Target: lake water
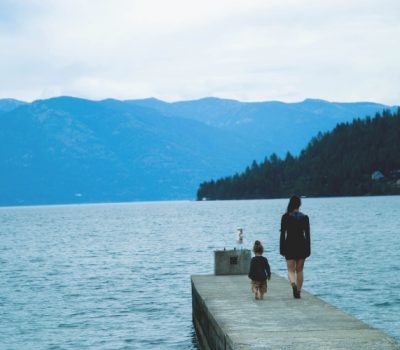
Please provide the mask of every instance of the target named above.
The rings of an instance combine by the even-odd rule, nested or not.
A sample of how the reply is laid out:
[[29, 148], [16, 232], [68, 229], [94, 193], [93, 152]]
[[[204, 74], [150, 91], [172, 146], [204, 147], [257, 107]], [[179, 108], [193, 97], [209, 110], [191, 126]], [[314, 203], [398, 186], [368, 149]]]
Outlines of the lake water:
[[[214, 250], [235, 248], [236, 227], [244, 227], [244, 247], [249, 249], [256, 238], [263, 242], [273, 272], [286, 277], [285, 262], [278, 252], [280, 218], [286, 208], [287, 200], [266, 200], [198, 202], [161, 202], [0, 208], [0, 349], [197, 349], [192, 321], [190, 274], [212, 274], [214, 267]], [[327, 301], [354, 316], [400, 340], [400, 292], [399, 263], [400, 237], [399, 232], [400, 196], [387, 197], [369, 197], [304, 199], [301, 209], [309, 215], [311, 223], [312, 255], [306, 262], [304, 289]]]

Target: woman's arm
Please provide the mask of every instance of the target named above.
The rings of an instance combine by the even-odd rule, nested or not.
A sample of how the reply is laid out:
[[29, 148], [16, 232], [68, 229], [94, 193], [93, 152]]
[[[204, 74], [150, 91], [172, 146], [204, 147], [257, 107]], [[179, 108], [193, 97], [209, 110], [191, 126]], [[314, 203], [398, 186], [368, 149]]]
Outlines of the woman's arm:
[[280, 239], [280, 255], [285, 256], [285, 249], [286, 231], [287, 227], [286, 220], [286, 215], [283, 215], [281, 219]]
[[305, 228], [304, 230], [306, 242], [306, 257], [309, 257], [311, 254], [311, 245], [310, 228], [309, 218], [307, 215], [305, 218]]

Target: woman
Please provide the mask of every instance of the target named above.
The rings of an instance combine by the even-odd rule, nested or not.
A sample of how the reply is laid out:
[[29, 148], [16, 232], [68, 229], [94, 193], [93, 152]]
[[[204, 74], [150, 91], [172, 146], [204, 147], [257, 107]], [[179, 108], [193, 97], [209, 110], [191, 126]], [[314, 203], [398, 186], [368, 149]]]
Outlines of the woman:
[[280, 246], [280, 254], [285, 257], [287, 263], [288, 277], [292, 287], [294, 298], [301, 298], [301, 290], [304, 278], [303, 273], [304, 264], [307, 257], [309, 257], [311, 253], [310, 234], [310, 226], [308, 216], [299, 211], [301, 204], [301, 199], [297, 196], [291, 196], [286, 213], [282, 216], [281, 221]]

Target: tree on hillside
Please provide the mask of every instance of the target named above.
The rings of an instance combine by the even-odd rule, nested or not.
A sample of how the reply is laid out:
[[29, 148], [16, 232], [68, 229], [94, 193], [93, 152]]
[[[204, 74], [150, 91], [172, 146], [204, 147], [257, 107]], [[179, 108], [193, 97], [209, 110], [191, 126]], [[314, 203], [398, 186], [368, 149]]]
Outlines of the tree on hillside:
[[[390, 194], [400, 194], [400, 187], [397, 183], [400, 176], [400, 109], [393, 113], [389, 110], [385, 110], [381, 113], [377, 113], [374, 118], [356, 119], [351, 123], [340, 123], [330, 132], [317, 134], [299, 156], [295, 157], [288, 153], [283, 161], [275, 153], [259, 164], [255, 160], [243, 173], [221, 179], [200, 184], [197, 195], [197, 199], [239, 199], [287, 197], [295, 193], [310, 196], [336, 196]], [[385, 177], [381, 180], [375, 180], [370, 176], [376, 171], [381, 172]]]

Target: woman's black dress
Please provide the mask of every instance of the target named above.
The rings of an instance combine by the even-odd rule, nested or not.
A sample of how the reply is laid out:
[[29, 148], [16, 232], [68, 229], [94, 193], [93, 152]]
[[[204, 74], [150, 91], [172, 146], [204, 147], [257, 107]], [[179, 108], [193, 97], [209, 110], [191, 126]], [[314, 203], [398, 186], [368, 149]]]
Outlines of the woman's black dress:
[[308, 216], [300, 212], [291, 212], [283, 215], [281, 221], [280, 248], [280, 254], [285, 256], [286, 260], [293, 260], [304, 259], [310, 256], [311, 252], [310, 235], [310, 225]]

